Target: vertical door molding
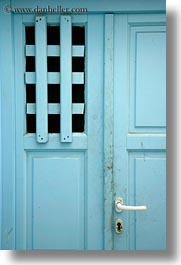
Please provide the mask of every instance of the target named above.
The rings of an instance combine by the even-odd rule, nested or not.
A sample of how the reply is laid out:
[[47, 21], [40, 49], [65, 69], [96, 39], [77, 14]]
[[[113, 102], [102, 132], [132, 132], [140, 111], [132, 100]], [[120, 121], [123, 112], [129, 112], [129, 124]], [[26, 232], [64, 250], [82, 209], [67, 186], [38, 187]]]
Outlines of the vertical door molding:
[[[15, 153], [16, 157], [15, 176], [16, 176], [15, 183], [16, 187], [15, 192], [15, 208], [16, 214], [15, 218], [16, 226], [16, 235], [15, 246], [16, 250], [26, 250], [27, 244], [27, 230], [26, 226], [28, 217], [27, 214], [27, 187], [26, 189], [27, 181], [27, 172], [26, 168], [27, 158], [26, 152], [24, 150], [24, 140], [23, 136], [26, 131], [26, 124], [25, 101], [26, 95], [25, 84], [25, 80], [24, 76], [25, 68], [24, 47], [25, 37], [24, 33], [25, 29], [23, 22], [23, 15], [15, 15], [14, 18], [14, 32], [16, 32], [14, 39], [14, 50], [16, 51], [14, 55], [15, 75], [15, 88], [19, 88], [15, 90], [15, 108], [16, 118], [15, 116], [16, 123], [15, 132], [16, 148]], [[37, 138], [34, 138], [35, 143]]]
[[1, 132], [1, 136], [3, 140], [1, 143], [1, 152], [3, 155], [1, 158], [1, 176], [2, 204], [0, 216], [1, 220], [0, 222], [1, 226], [1, 249], [15, 249], [15, 221], [14, 194], [15, 188], [14, 184], [15, 178], [15, 130], [14, 89], [14, 74], [13, 41], [12, 14], [4, 11], [6, 6], [10, 6], [12, 2], [8, 0], [4, 0], [0, 2], [0, 22], [0, 31], [1, 35], [0, 37], [1, 41], [0, 46], [0, 68], [1, 96], [0, 94], [1, 102], [1, 125], [3, 129]]
[[86, 80], [86, 113], [87, 125], [86, 123], [88, 138], [87, 161], [87, 186], [86, 190], [87, 194], [86, 211], [87, 217], [87, 221], [85, 226], [87, 230], [87, 244], [86, 249], [91, 250], [103, 250], [104, 246], [103, 230], [104, 220], [103, 221], [104, 215], [103, 188], [103, 179], [104, 175], [103, 170], [103, 109], [103, 62], [104, 58], [103, 43], [104, 15], [88, 15], [87, 36], [87, 58], [86, 67], [87, 71]]
[[[114, 98], [114, 158], [114, 188], [115, 196], [118, 197], [122, 196], [124, 199], [124, 203], [127, 204], [128, 200], [128, 191], [127, 187], [128, 177], [128, 162], [127, 147], [126, 138], [128, 129], [127, 126], [129, 118], [127, 114], [128, 98], [128, 62], [127, 58], [128, 36], [128, 14], [121, 15], [117, 14], [115, 15], [114, 46]], [[115, 233], [114, 242], [114, 250], [128, 250], [128, 232], [126, 224], [128, 224], [128, 212], [124, 212], [124, 217], [122, 214], [114, 212], [114, 219], [121, 218], [123, 222], [123, 232], [119, 235]]]
[[105, 214], [104, 235], [104, 248], [107, 250], [111, 250], [113, 247], [113, 239], [112, 224], [113, 220], [112, 215], [113, 209], [112, 205], [113, 199], [113, 189], [114, 191], [113, 182], [113, 133], [114, 135], [113, 128], [113, 118], [114, 114], [113, 109], [113, 98], [114, 92], [113, 73], [114, 69], [113, 68], [113, 48], [114, 44], [113, 40], [114, 24], [114, 14], [109, 14], [105, 16], [105, 50], [104, 67], [105, 65], [104, 74], [104, 194], [104, 210]]

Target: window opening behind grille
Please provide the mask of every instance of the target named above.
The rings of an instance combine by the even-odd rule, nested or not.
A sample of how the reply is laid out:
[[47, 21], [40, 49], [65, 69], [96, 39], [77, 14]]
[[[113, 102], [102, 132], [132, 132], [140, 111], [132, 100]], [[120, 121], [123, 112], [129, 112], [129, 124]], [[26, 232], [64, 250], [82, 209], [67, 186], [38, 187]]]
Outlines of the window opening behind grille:
[[[60, 40], [61, 30], [60, 26], [54, 25], [47, 25], [47, 44], [46, 42], [48, 52], [47, 57], [47, 65], [48, 73], [61, 73], [60, 64], [60, 55], [56, 52], [60, 50], [61, 41]], [[72, 26], [72, 45], [73, 49], [72, 64], [72, 73], [85, 73], [85, 27], [83, 26]], [[36, 133], [36, 83], [26, 83], [26, 99], [27, 109], [30, 113], [27, 112], [26, 117], [26, 129], [27, 133]], [[25, 71], [27, 75], [31, 73], [35, 75], [36, 73], [35, 43], [35, 26], [25, 26], [25, 40], [26, 50], [25, 67]], [[85, 104], [85, 82], [82, 84], [72, 84], [72, 104]], [[48, 104], [61, 104], [60, 92], [61, 88], [61, 84], [53, 84], [49, 83], [46, 88], [48, 92]], [[60, 114], [54, 113], [48, 113], [48, 133], [60, 133], [61, 129], [60, 122]], [[84, 132], [84, 120], [85, 116], [84, 112], [82, 113], [72, 113], [72, 132]], [[82, 48], [84, 49], [84, 53], [79, 55], [76, 54], [77, 50]], [[51, 54], [55, 51], [55, 54]]]

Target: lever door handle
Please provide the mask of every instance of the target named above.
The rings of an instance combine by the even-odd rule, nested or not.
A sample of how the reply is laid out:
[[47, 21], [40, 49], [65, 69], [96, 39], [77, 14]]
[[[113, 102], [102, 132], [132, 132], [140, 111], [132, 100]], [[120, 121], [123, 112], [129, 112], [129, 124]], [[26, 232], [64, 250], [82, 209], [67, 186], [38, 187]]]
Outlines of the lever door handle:
[[115, 208], [116, 212], [120, 212], [124, 210], [129, 211], [140, 211], [147, 210], [147, 207], [145, 206], [131, 206], [123, 205], [123, 199], [121, 198], [117, 198], [115, 201]]

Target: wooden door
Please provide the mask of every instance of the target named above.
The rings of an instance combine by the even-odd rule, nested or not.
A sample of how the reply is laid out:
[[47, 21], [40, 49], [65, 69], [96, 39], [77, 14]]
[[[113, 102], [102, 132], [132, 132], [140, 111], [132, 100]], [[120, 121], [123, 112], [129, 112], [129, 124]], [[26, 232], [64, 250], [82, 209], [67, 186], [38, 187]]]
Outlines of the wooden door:
[[103, 249], [103, 243], [103, 127], [103, 49], [103, 16], [56, 16], [14, 15], [14, 26], [15, 38], [14, 42], [15, 58], [15, 93], [16, 139], [16, 240], [15, 245], [16, 249]]
[[113, 169], [114, 187], [114, 199], [121, 196], [124, 205], [142, 205], [147, 207], [147, 211], [123, 211], [119, 213], [114, 210], [114, 221], [119, 218], [123, 221], [123, 230], [120, 234], [114, 233], [114, 249], [147, 250], [162, 250], [166, 248], [166, 158], [165, 156], [166, 144], [166, 38], [165, 15], [147, 14], [148, 15], [115, 15], [114, 48], [115, 48], [114, 61], [114, 165]]
[[[1, 171], [0, 182], [2, 193], [0, 200], [0, 226], [1, 248], [23, 250], [41, 249], [94, 250], [161, 250], [166, 248], [166, 162], [165, 158], [166, 144], [166, 108], [165, 69], [166, 63], [165, 48], [165, 1], [161, 0], [150, 3], [141, 0], [133, 1], [87, 1], [88, 13], [79, 15], [71, 14], [38, 14], [31, 12], [7, 12], [4, 8], [10, 4], [10, 0], [3, 0], [0, 4], [1, 9], [6, 11], [0, 13], [1, 44], [0, 49], [1, 125]], [[147, 211], [116, 211], [115, 201], [121, 198], [124, 206], [147, 206]], [[12, 0], [12, 6], [16, 8], [22, 6], [34, 8], [37, 1]], [[63, 1], [63, 5], [72, 8], [72, 1]], [[77, 4], [80, 8], [84, 1], [79, 0]]]

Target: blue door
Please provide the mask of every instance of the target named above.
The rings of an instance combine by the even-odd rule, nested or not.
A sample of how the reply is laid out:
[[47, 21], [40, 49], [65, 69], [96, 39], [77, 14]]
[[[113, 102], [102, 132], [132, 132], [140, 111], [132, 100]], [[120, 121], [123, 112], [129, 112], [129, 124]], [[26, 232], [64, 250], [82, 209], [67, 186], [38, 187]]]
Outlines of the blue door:
[[[111, 5], [108, 1], [103, 5], [95, 2], [94, 8], [91, 1], [87, 1], [87, 11], [82, 14], [74, 14], [70, 12], [62, 14], [52, 14], [45, 12], [17, 12], [13, 8], [25, 6], [21, 0], [13, 0], [11, 13], [1, 13], [1, 30], [3, 38], [0, 47], [1, 65], [1, 155], [1, 175], [2, 195], [0, 229], [1, 249], [32, 250], [36, 249], [59, 250], [158, 250], [166, 249], [166, 197], [165, 170], [166, 166], [165, 153], [166, 146], [165, 139], [166, 127], [165, 68], [166, 62], [165, 15], [157, 13], [165, 11], [165, 2], [161, 0], [151, 6], [147, 4], [120, 1], [118, 6], [115, 0]], [[36, 7], [36, 1], [27, 1], [26, 7]], [[1, 2], [1, 10], [10, 4], [8, 0]], [[65, 6], [72, 8], [72, 1], [62, 1]], [[78, 8], [86, 5], [79, 1]]]
[[105, 92], [104, 133], [105, 139], [104, 143], [105, 195], [105, 249], [128, 250], [164, 250], [166, 246], [166, 162], [165, 154], [166, 144], [166, 45], [165, 14], [137, 14], [111, 15], [105, 15]]
[[[23, 15], [25, 16], [15, 16], [14, 24], [15, 38], [15, 73], [16, 81], [15, 86], [20, 88], [16, 90], [16, 177], [16, 213], [16, 249], [73, 249], [77, 250], [86, 249], [103, 249], [103, 189], [103, 137], [103, 112], [102, 108], [103, 100], [103, 78], [102, 71], [103, 51], [99, 53], [103, 44], [103, 16], [46, 16]], [[92, 31], [97, 28], [96, 37]], [[100, 47], [96, 51], [95, 46]], [[94, 76], [96, 71], [98, 78]]]
[[114, 165], [113, 172], [115, 192], [114, 199], [121, 197], [124, 205], [142, 206], [146, 206], [148, 210], [138, 211], [140, 210], [130, 211], [114, 212], [114, 219], [120, 218], [123, 223], [123, 230], [121, 234], [114, 236], [114, 249], [147, 250], [166, 249], [166, 160], [165, 156], [166, 142], [166, 40], [165, 15], [127, 15], [123, 16], [115, 15], [115, 22], [114, 87], [114, 161]]

